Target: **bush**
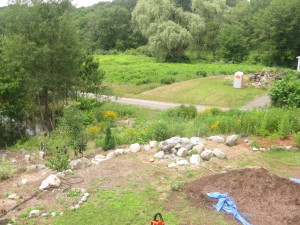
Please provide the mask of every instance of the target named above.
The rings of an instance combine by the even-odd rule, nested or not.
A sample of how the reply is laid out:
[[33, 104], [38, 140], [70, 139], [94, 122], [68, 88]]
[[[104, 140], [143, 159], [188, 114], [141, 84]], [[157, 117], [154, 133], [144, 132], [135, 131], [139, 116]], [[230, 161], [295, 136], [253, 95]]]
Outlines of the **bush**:
[[195, 106], [191, 105], [190, 106], [180, 105], [180, 106], [173, 108], [167, 110], [167, 115], [170, 117], [180, 117], [190, 119], [195, 118], [197, 115], [197, 108]]
[[52, 169], [60, 172], [68, 169], [69, 161], [69, 155], [67, 154], [60, 153], [56, 153], [54, 157], [52, 158], [47, 159], [47, 166]]
[[170, 124], [164, 121], [158, 121], [154, 123], [153, 123], [150, 129], [151, 129], [153, 137], [154, 140], [161, 141], [165, 140], [171, 137], [172, 137], [172, 133], [170, 128]]
[[300, 108], [300, 74], [298, 71], [297, 73], [286, 76], [281, 80], [276, 82], [269, 91], [269, 93], [271, 100], [272, 105], [278, 107], [299, 108]]
[[161, 84], [166, 84], [167, 85], [171, 84], [175, 82], [175, 78], [171, 77], [164, 77], [166, 78], [162, 78], [160, 81]]
[[111, 132], [111, 128], [108, 127], [106, 130], [106, 134], [104, 143], [103, 150], [106, 151], [112, 149], [116, 148], [115, 147], [115, 140]]
[[13, 176], [15, 172], [15, 169], [12, 163], [8, 160], [7, 160], [5, 155], [2, 155], [1, 159], [0, 160], [0, 180], [3, 180]]
[[196, 75], [197, 73], [197, 76], [203, 77], [207, 77], [207, 72], [205, 71], [199, 70], [201, 71], [197, 71]]

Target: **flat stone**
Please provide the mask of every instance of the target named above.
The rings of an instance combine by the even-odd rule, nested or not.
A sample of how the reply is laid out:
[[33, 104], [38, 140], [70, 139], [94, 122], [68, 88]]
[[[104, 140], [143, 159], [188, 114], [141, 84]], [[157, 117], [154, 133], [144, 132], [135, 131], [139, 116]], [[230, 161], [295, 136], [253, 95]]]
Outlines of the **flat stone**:
[[27, 179], [22, 179], [21, 183], [24, 185], [26, 185], [28, 183]]
[[218, 143], [224, 143], [225, 141], [223, 137], [217, 136], [212, 136], [208, 138], [208, 139]]
[[180, 160], [175, 163], [180, 166], [183, 165], [188, 165], [189, 164], [187, 160]]
[[41, 216], [45, 217], [49, 214], [46, 213], [42, 213]]
[[70, 206], [70, 208], [69, 209], [73, 211], [75, 210], [75, 207], [74, 206]]
[[226, 153], [225, 153], [221, 150], [217, 148], [216, 147], [213, 151], [213, 154], [219, 159], [226, 159], [227, 157]]
[[169, 165], [168, 163], [168, 168], [176, 168], [177, 166], [177, 164], [175, 163], [170, 163]]
[[9, 199], [14, 200], [18, 200], [19, 198], [20, 197], [16, 194], [11, 194], [6, 198]]
[[180, 141], [181, 144], [184, 145], [188, 144], [190, 141], [190, 139], [186, 138], [181, 138]]
[[82, 158], [74, 160], [71, 161], [69, 165], [70, 169], [74, 170], [75, 169], [81, 169], [89, 167], [92, 164], [90, 160], [84, 157], [82, 157]]
[[57, 214], [54, 212], [52, 212], [51, 215], [53, 217], [55, 217]]
[[107, 160], [106, 156], [102, 155], [96, 155], [91, 161], [92, 164], [98, 165], [102, 162]]
[[81, 199], [82, 202], [86, 202], [87, 201], [87, 197], [85, 196], [84, 195]]
[[79, 209], [80, 207], [79, 203], [78, 205], [77, 203], [74, 207], [74, 209]]
[[43, 160], [45, 156], [45, 152], [41, 151], [40, 150], [39, 155], [40, 160]]
[[153, 158], [149, 158], [149, 162], [154, 162], [154, 159]]
[[108, 153], [106, 157], [107, 160], [114, 158], [116, 156], [114, 151], [112, 151]]
[[89, 193], [85, 193], [84, 195], [85, 197], [89, 197], [90, 196]]
[[199, 145], [200, 144], [205, 145], [206, 143], [207, 142], [203, 139], [199, 137], [194, 137], [190, 138], [190, 143], [191, 143], [195, 145]]
[[124, 153], [124, 149], [116, 149], [114, 152], [116, 156], [119, 155], [125, 154]]

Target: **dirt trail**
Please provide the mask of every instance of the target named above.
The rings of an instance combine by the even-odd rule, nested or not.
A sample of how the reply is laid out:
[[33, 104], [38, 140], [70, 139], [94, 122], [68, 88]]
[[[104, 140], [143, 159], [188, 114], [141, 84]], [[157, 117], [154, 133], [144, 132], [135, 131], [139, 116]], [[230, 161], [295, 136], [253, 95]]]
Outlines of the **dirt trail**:
[[243, 110], [247, 110], [263, 106], [268, 105], [269, 105], [271, 101], [269, 96], [267, 95], [269, 94], [265, 94], [261, 96], [256, 98], [248, 103], [244, 106], [239, 109]]

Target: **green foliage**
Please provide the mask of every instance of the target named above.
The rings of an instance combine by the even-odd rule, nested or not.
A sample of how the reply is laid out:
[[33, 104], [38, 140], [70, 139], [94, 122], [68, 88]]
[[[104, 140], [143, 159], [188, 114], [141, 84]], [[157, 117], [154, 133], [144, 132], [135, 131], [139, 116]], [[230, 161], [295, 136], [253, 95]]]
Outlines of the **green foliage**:
[[171, 77], [165, 77], [161, 79], [160, 82], [162, 84], [166, 84], [167, 85], [171, 84], [175, 82], [175, 78]]
[[89, 124], [88, 123], [88, 118], [86, 114], [82, 111], [77, 108], [79, 107], [75, 104], [64, 108], [64, 115], [60, 120], [62, 128], [64, 131], [66, 135], [68, 140], [68, 144], [81, 153], [85, 150], [86, 150], [87, 144], [87, 138], [85, 130], [85, 125]]
[[105, 139], [103, 149], [105, 151], [110, 150], [115, 148], [115, 140], [113, 135], [112, 134], [111, 129], [109, 126], [107, 129], [106, 127]]
[[67, 196], [69, 197], [73, 197], [80, 196], [81, 195], [81, 191], [80, 190], [72, 189], [68, 191]]
[[3, 180], [13, 176], [15, 172], [15, 169], [11, 161], [10, 161], [6, 159], [6, 155], [2, 155], [2, 157], [0, 159], [0, 180]]
[[299, 132], [295, 134], [295, 141], [296, 139], [295, 143], [296, 141], [296, 146], [299, 150], [300, 148], [300, 132]]
[[180, 106], [173, 108], [167, 110], [167, 115], [170, 117], [180, 117], [190, 119], [195, 118], [197, 115], [197, 108], [195, 106], [191, 105], [190, 106], [180, 105]]
[[197, 70], [196, 74], [201, 77], [207, 77], [207, 72], [202, 70], [198, 71]]
[[69, 161], [69, 156], [68, 154], [60, 153], [56, 153], [53, 157], [49, 158], [47, 158], [47, 166], [52, 169], [60, 172], [64, 171], [68, 169]]
[[165, 140], [173, 136], [173, 134], [170, 125], [167, 121], [164, 121], [160, 120], [155, 122], [151, 125], [150, 130], [152, 133], [154, 140], [161, 141]]
[[283, 79], [279, 81], [278, 81], [273, 85], [269, 91], [269, 93], [271, 100], [273, 106], [281, 107], [296, 108], [300, 108], [300, 73], [295, 73], [297, 74], [291, 74], [287, 76], [283, 77]]
[[28, 208], [22, 213], [20, 214], [20, 218], [28, 218], [30, 213], [30, 211], [35, 210], [44, 210], [45, 208], [44, 206], [36, 205], [38, 206]]

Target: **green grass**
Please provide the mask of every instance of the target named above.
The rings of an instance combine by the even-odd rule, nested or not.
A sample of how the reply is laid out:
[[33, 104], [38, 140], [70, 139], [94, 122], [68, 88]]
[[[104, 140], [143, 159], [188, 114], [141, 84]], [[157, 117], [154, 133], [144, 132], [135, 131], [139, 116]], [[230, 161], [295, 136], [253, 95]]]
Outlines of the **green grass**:
[[259, 88], [249, 87], [245, 87], [241, 89], [236, 89], [229, 85], [224, 85], [224, 76], [214, 76], [212, 77], [202, 78], [190, 80], [160, 87], [142, 93], [136, 97], [153, 100], [157, 100], [171, 102], [194, 104], [203, 105], [236, 108], [240, 107], [244, 105], [256, 97], [260, 95], [265, 94], [268, 90]]
[[[135, 85], [150, 84], [158, 85], [163, 78], [174, 78], [176, 82], [198, 78], [203, 76], [226, 75], [234, 74], [236, 71], [240, 70], [247, 74], [260, 71], [264, 68], [262, 65], [238, 64], [212, 63], [197, 61], [190, 63], [157, 63], [154, 58], [144, 56], [122, 55], [96, 55], [95, 57], [100, 63], [101, 68], [106, 72], [106, 76], [105, 80], [107, 83], [122, 84], [133, 84]], [[150, 88], [154, 85], [145, 85]]]

